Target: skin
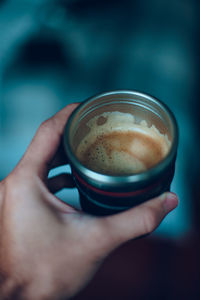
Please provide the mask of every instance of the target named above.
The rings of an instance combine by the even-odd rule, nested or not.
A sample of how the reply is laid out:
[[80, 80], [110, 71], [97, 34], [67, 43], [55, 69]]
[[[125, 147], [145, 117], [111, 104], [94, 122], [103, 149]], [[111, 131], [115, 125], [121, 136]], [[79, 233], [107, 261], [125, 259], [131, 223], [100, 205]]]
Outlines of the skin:
[[67, 162], [60, 145], [64, 128], [69, 116], [78, 104], [71, 104], [46, 121], [42, 123], [23, 157], [16, 167], [0, 184], [0, 299], [25, 299], [30, 300], [35, 299], [39, 300], [48, 299], [68, 299], [74, 295], [87, 284], [108, 254], [126, 241], [151, 233], [160, 223], [167, 214], [177, 206], [178, 202], [177, 196], [172, 193], [166, 193], [141, 205], [119, 214], [100, 218], [88, 215], [74, 209], [57, 198], [53, 193], [65, 187], [73, 187], [74, 183], [70, 175], [62, 174], [48, 180], [48, 174], [51, 169]]

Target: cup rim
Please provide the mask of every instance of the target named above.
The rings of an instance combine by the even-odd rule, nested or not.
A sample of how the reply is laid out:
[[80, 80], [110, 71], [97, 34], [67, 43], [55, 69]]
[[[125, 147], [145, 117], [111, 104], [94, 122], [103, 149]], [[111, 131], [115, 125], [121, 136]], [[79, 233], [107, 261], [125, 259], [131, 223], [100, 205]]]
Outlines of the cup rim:
[[[111, 184], [116, 186], [126, 184], [136, 183], [140, 182], [140, 183], [144, 182], [150, 178], [153, 178], [159, 174], [168, 167], [176, 155], [178, 143], [178, 137], [179, 135], [177, 122], [173, 113], [166, 104], [154, 97], [148, 94], [134, 90], [115, 90], [97, 94], [94, 96], [90, 97], [84, 101], [73, 111], [68, 120], [65, 127], [64, 134], [64, 140], [63, 138], [65, 152], [66, 152], [69, 162], [76, 170], [80, 174], [85, 178], [87, 178], [93, 181], [95, 186], [95, 182], [99, 182], [101, 184]], [[142, 97], [152, 102], [160, 107], [167, 114], [170, 119], [172, 123], [173, 129], [173, 135], [174, 135], [172, 143], [170, 150], [166, 156], [158, 163], [150, 168], [142, 172], [128, 175], [114, 175], [102, 174], [92, 170], [88, 168], [82, 164], [80, 162], [73, 153], [71, 149], [70, 144], [69, 136], [70, 126], [76, 114], [83, 110], [85, 106], [102, 97], [116, 95], [116, 94], [129, 95]]]

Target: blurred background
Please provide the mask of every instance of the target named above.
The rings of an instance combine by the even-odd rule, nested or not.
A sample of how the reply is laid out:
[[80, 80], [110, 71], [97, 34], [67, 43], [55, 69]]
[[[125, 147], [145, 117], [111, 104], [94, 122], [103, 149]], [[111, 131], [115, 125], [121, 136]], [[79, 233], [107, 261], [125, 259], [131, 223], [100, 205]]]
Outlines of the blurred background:
[[[199, 188], [200, 182], [199, 143], [199, 74], [200, 62], [199, 49], [200, 23], [199, 14], [200, 2], [196, 0], [90, 0], [0, 0], [0, 181], [9, 174], [25, 151], [40, 123], [71, 102], [82, 101], [99, 92], [117, 89], [134, 89], [153, 95], [167, 104], [176, 116], [180, 131], [180, 141], [175, 175], [171, 189], [178, 194], [180, 201], [179, 207], [167, 217], [156, 232], [147, 238], [130, 242], [113, 253], [106, 261], [89, 286], [73, 299], [134, 299], [138, 300], [155, 299], [200, 299], [200, 241], [199, 237], [200, 227], [200, 195]], [[76, 190], [67, 191], [63, 190], [58, 194], [63, 200], [79, 207], [78, 194]], [[55, 174], [66, 170], [66, 166], [51, 172]]]

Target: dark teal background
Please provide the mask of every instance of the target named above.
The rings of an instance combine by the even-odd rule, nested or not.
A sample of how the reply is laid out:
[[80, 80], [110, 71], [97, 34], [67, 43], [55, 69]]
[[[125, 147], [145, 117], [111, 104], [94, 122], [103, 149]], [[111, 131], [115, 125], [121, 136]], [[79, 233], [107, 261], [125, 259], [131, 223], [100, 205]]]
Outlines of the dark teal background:
[[[125, 1], [115, 0], [78, 0], [67, 1], [33, 0], [5, 0], [0, 2], [0, 179], [4, 178], [14, 167], [25, 151], [40, 123], [68, 104], [74, 101], [81, 101], [97, 93], [109, 90], [120, 89], [133, 89], [151, 94], [166, 103], [174, 113], [178, 121], [180, 132], [180, 141], [175, 176], [171, 189], [178, 194], [180, 201], [179, 207], [169, 215], [156, 232], [156, 237], [177, 242], [186, 239], [193, 233], [199, 234], [199, 213], [200, 209], [199, 188], [200, 179], [199, 170], [200, 165], [199, 160], [199, 87], [200, 83], [199, 72], [200, 67], [199, 44], [199, 1], [191, 0], [129, 0]], [[63, 191], [58, 194], [66, 201], [78, 204], [78, 197], [76, 191], [67, 192]]]

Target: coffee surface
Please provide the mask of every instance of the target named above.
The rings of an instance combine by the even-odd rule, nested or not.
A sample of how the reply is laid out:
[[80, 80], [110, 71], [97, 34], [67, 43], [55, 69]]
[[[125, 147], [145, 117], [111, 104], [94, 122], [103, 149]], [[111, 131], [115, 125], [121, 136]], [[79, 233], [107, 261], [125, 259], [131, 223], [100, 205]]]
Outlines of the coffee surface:
[[135, 122], [134, 116], [128, 113], [114, 112], [106, 112], [91, 119], [86, 125], [90, 128], [89, 132], [79, 144], [76, 151], [76, 155], [83, 165], [92, 170], [103, 174], [114, 175], [128, 175], [142, 172], [152, 167], [162, 160], [167, 154], [170, 148], [171, 143], [166, 135], [160, 133], [158, 129], [153, 124], [150, 128], [144, 120], [139, 123], [139, 124]]

